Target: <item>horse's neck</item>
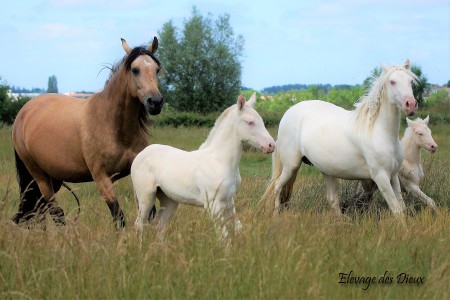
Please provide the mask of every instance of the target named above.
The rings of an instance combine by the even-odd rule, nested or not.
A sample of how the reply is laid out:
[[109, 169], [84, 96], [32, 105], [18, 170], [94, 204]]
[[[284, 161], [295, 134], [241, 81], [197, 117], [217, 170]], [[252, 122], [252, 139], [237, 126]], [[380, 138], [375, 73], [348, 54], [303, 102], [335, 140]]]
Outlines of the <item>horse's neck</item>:
[[234, 119], [234, 116], [229, 115], [220, 123], [218, 128], [214, 128], [214, 133], [211, 137], [210, 135], [207, 140], [200, 148], [208, 152], [215, 157], [228, 166], [232, 169], [237, 169], [239, 166], [240, 159], [242, 151], [242, 144], [241, 140], [236, 131], [236, 127]]
[[399, 137], [400, 127], [401, 110], [396, 106], [389, 103], [388, 99], [384, 99], [384, 103], [381, 104], [379, 113], [375, 121], [373, 126], [374, 130], [377, 130], [383, 132], [389, 140], [389, 141], [393, 143], [397, 143]]
[[421, 149], [414, 141], [413, 135], [414, 133], [409, 130], [407, 130], [401, 141], [404, 155], [404, 160], [405, 160], [412, 164], [420, 164], [421, 154]]
[[104, 122], [108, 123], [110, 127], [119, 135], [123, 137], [131, 137], [140, 129], [139, 120], [140, 103], [138, 99], [135, 99], [130, 96], [127, 91], [127, 85], [124, 75], [115, 74], [110, 80], [103, 90], [96, 95], [92, 100], [93, 101], [92, 105], [97, 114], [98, 118], [104, 118]]

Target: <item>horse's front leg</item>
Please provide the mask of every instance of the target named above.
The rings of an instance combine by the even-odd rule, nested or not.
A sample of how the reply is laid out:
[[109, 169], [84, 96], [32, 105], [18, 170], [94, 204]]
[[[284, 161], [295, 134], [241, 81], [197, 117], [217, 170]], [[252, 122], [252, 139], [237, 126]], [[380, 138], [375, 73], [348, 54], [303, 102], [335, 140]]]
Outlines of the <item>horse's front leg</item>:
[[401, 187], [399, 178], [398, 173], [392, 177], [391, 182], [393, 189], [395, 195], [401, 207], [402, 211], [406, 211], [406, 206], [403, 199], [401, 192]]
[[113, 187], [113, 183], [110, 177], [105, 174], [98, 176], [94, 176], [94, 180], [98, 189], [99, 189], [101, 194], [105, 200], [110, 210], [111, 214], [113, 218], [113, 221], [117, 229], [121, 229], [121, 228], [125, 227], [125, 218], [122, 210], [121, 209], [118, 201]]
[[[373, 176], [373, 180], [374, 180], [387, 203], [390, 209], [394, 215], [403, 217], [404, 215], [405, 205], [402, 198], [398, 199], [396, 196], [396, 193], [393, 188], [393, 184], [396, 184], [394, 178], [391, 179], [386, 172], [381, 171], [374, 175]], [[398, 176], [393, 176], [396, 177], [398, 181]], [[391, 182], [392, 179], [392, 184]]]
[[342, 214], [340, 206], [339, 194], [339, 179], [328, 175], [323, 173], [326, 185], [327, 197], [327, 199], [331, 206], [337, 216], [341, 216]]
[[224, 211], [224, 223], [229, 224], [227, 223], [233, 222], [234, 226], [235, 235], [239, 235], [242, 230], [243, 225], [242, 224], [237, 216], [233, 198], [233, 196]]
[[433, 199], [426, 195], [420, 188], [417, 184], [411, 181], [407, 180], [401, 180], [401, 183], [405, 190], [409, 193], [418, 198], [433, 209], [434, 211], [437, 207]]
[[219, 197], [215, 197], [213, 200], [209, 200], [205, 202], [205, 207], [213, 223], [216, 230], [221, 236], [222, 240], [226, 240], [229, 234], [227, 229], [226, 218], [225, 218], [227, 207], [227, 201]]

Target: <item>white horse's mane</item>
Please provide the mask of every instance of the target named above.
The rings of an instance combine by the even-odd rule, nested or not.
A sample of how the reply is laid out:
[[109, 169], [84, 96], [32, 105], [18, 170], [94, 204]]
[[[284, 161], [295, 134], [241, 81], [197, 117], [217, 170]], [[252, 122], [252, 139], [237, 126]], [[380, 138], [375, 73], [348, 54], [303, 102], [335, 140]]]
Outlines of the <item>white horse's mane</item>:
[[219, 128], [220, 128], [223, 121], [229, 114], [232, 109], [236, 109], [236, 104], [233, 105], [223, 111], [221, 115], [217, 118], [213, 127], [209, 133], [207, 138], [206, 139], [201, 145], [199, 148], [200, 149], [207, 147], [210, 143], [210, 142], [215, 135]]
[[369, 118], [369, 127], [371, 128], [378, 115], [381, 106], [386, 100], [386, 91], [385, 87], [392, 73], [398, 70], [401, 70], [405, 72], [413, 78], [414, 83], [418, 83], [419, 79], [415, 74], [408, 69], [403, 67], [393, 66], [388, 71], [384, 71], [378, 76], [374, 76], [372, 84], [367, 94], [361, 97], [354, 105], [356, 107], [355, 111], [357, 123], [357, 126], [360, 127], [367, 123], [367, 118]]

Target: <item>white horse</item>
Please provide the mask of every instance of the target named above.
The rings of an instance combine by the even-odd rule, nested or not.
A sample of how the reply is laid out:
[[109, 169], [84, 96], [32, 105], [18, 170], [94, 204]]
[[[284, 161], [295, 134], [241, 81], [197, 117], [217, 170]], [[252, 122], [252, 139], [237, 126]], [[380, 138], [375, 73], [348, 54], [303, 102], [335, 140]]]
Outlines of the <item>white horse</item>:
[[413, 115], [418, 105], [413, 95], [412, 84], [418, 78], [409, 70], [410, 64], [407, 59], [402, 67], [387, 67], [382, 64], [383, 72], [373, 83], [368, 95], [360, 99], [354, 111], [348, 111], [330, 103], [318, 100], [303, 101], [288, 109], [280, 121], [275, 150], [272, 157], [272, 181], [268, 187], [260, 203], [262, 207], [270, 204], [278, 212], [281, 205], [289, 201], [298, 170], [302, 162], [313, 165], [323, 173], [326, 185], [327, 199], [337, 215], [342, 214], [338, 196], [339, 182], [338, 178], [353, 180], [374, 180], [394, 215], [402, 215], [406, 207], [401, 195], [398, 172], [403, 160], [403, 155], [398, 137], [399, 136], [401, 109], [408, 115]]
[[[398, 174], [401, 186], [405, 191], [418, 198], [433, 209], [436, 209], [436, 205], [433, 199], [426, 195], [419, 187], [420, 182], [424, 175], [423, 169], [421, 163], [421, 150], [422, 148], [427, 150], [433, 154], [437, 151], [438, 146], [434, 140], [431, 131], [428, 126], [429, 120], [429, 115], [424, 120], [418, 118], [414, 121], [407, 118], [406, 119], [408, 125], [401, 140], [402, 150], [403, 148], [404, 158]], [[363, 208], [369, 204], [373, 194], [377, 189], [376, 185], [372, 182], [363, 182], [363, 192], [357, 201], [357, 207]]]
[[188, 152], [168, 146], [155, 144], [149, 146], [137, 155], [131, 166], [131, 176], [138, 204], [138, 214], [135, 225], [138, 230], [142, 230], [144, 222], [148, 219], [150, 211], [157, 197], [160, 202], [160, 208], [156, 217], [156, 223], [162, 234], [169, 220], [174, 213], [179, 203], [205, 207], [218, 230], [222, 229], [222, 238], [228, 237], [227, 224], [229, 220], [234, 220], [235, 232], [238, 233], [243, 226], [236, 216], [233, 197], [240, 185], [241, 181], [239, 170], [239, 164], [244, 142], [258, 148], [265, 154], [272, 153], [275, 146], [275, 142], [265, 127], [262, 118], [253, 107], [256, 101], [255, 92], [247, 103], [243, 93], [238, 98], [237, 103], [225, 110], [217, 120], [207, 139], [196, 151]]

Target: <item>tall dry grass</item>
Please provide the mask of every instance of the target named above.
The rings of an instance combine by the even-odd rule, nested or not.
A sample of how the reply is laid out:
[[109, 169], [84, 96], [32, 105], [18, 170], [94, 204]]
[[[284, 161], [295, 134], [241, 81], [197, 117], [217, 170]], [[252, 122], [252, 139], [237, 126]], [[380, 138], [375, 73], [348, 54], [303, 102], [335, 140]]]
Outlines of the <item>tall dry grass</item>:
[[[180, 205], [163, 242], [157, 239], [155, 230], [150, 226], [139, 236], [132, 227], [136, 214], [130, 180], [126, 178], [116, 183], [116, 189], [126, 216], [128, 227], [120, 232], [114, 231], [109, 211], [92, 183], [73, 185], [81, 200], [81, 216], [75, 223], [76, 205], [69, 192], [63, 190], [58, 194], [60, 203], [69, 217], [67, 226], [57, 228], [48, 218], [47, 222], [30, 229], [14, 225], [10, 220], [18, 205], [18, 194], [8, 128], [0, 129], [0, 298], [5, 299], [106, 299], [247, 299], [364, 298], [450, 299], [450, 189], [448, 182], [450, 144], [448, 130], [443, 127], [432, 131], [440, 148], [435, 156], [424, 155], [425, 174], [429, 174], [422, 189], [434, 199], [440, 208], [436, 215], [414, 199], [406, 198], [409, 213], [406, 222], [406, 227], [393, 218], [382, 198], [377, 194], [368, 212], [338, 219], [333, 216], [326, 201], [323, 180], [314, 169], [305, 168], [298, 177], [289, 209], [277, 217], [258, 218], [254, 216], [254, 207], [263, 193], [270, 176], [270, 157], [252, 151], [244, 153], [241, 165], [243, 183], [236, 196], [239, 216], [244, 226], [242, 234], [233, 238], [230, 246], [220, 241], [203, 209]], [[156, 128], [152, 135], [152, 142], [166, 143], [189, 150], [199, 146], [209, 130], [190, 128]], [[344, 182], [340, 196], [349, 202], [358, 190], [356, 183]], [[353, 277], [367, 281], [367, 277], [375, 277], [375, 283], [341, 283], [340, 273], [351, 273]], [[398, 283], [396, 277], [403, 272], [413, 278], [423, 277], [423, 284]], [[392, 279], [392, 283], [380, 283], [383, 274]]]

